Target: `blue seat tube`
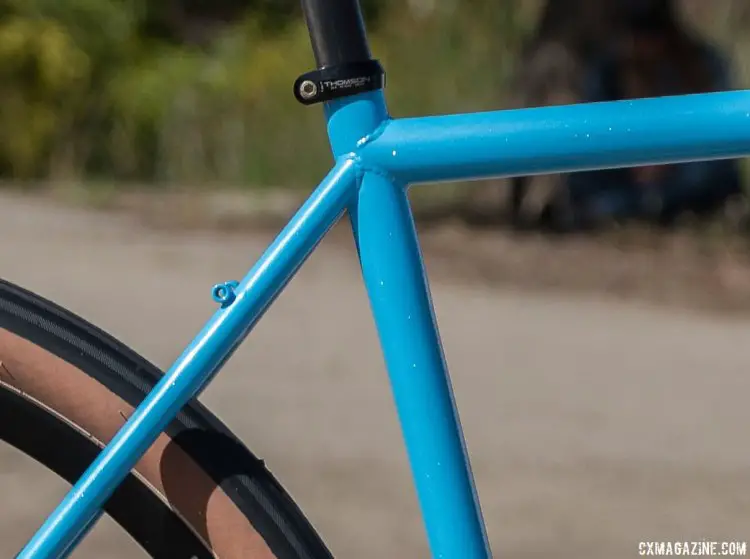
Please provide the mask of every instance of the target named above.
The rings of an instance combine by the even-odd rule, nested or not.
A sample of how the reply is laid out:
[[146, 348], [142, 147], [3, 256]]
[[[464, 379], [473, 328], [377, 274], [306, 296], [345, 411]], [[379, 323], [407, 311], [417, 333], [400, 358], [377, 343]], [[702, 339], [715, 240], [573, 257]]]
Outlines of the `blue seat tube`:
[[432, 553], [437, 558], [485, 559], [491, 556], [437, 327], [415, 228], [405, 189], [381, 174], [369, 173], [364, 176], [356, 203], [350, 211], [364, 278], [389, 375]]
[[[386, 364], [433, 556], [441, 558], [485, 559], [491, 556], [455, 405], [428, 289], [419, 246], [406, 192], [402, 185], [396, 184], [385, 174], [369, 168], [366, 162], [359, 160], [361, 180], [356, 198], [349, 211], [364, 277]], [[357, 153], [363, 145], [380, 134], [390, 123], [383, 92], [379, 90], [338, 100], [325, 105], [329, 138], [336, 158]]]

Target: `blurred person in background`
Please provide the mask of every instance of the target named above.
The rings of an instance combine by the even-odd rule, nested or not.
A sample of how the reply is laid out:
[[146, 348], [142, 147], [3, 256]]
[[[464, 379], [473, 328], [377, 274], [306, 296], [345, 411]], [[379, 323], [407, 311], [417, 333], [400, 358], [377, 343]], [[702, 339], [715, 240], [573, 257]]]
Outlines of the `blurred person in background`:
[[[731, 89], [729, 65], [719, 52], [687, 28], [679, 16], [674, 0], [617, 0], [619, 31], [600, 56], [594, 58], [585, 70], [582, 89], [582, 101], [591, 102], [711, 92]], [[580, 229], [611, 221], [644, 218], [669, 226], [683, 211], [705, 216], [715, 213], [732, 197], [742, 193], [738, 160], [726, 160], [574, 173], [564, 177], [568, 198], [564, 208], [548, 208], [544, 216], [558, 227]]]
[[[600, 0], [546, 0], [535, 30], [526, 40], [519, 55], [519, 62], [511, 89], [515, 96], [511, 103], [512, 107], [521, 108], [574, 104], [580, 102], [584, 72], [587, 68], [587, 62], [600, 52], [603, 44], [611, 37], [615, 22], [611, 3]], [[511, 224], [517, 229], [535, 228], [538, 222], [540, 210], [546, 206], [548, 210], [567, 201], [567, 190], [559, 174], [532, 177], [520, 176], [511, 179], [506, 211]]]

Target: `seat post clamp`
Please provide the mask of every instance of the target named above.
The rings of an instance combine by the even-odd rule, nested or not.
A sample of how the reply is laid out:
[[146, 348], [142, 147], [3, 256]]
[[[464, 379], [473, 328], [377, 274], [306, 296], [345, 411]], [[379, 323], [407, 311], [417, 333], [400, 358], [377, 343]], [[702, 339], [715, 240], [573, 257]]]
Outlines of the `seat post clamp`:
[[324, 68], [309, 72], [297, 78], [294, 84], [294, 94], [296, 99], [304, 105], [311, 105], [374, 90], [381, 89], [385, 86], [385, 73], [383, 68], [377, 60], [367, 60]]

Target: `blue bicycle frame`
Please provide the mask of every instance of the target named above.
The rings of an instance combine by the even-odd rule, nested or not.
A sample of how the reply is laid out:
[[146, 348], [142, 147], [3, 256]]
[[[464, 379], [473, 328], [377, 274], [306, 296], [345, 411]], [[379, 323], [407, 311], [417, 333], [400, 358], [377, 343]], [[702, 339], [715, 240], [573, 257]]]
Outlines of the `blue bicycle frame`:
[[[241, 282], [216, 285], [213, 296], [221, 306], [18, 556], [22, 559], [66, 557], [99, 517], [102, 505], [177, 412], [211, 380], [331, 227], [348, 211], [364, 278], [400, 420], [431, 549], [434, 557], [471, 559], [491, 556], [441, 345], [415, 228], [407, 197], [407, 188], [414, 184], [750, 156], [750, 91], [420, 118], [391, 119], [381, 89], [329, 101], [324, 105], [329, 137], [336, 163], [330, 172]], [[356, 1], [310, 0], [305, 5], [309, 23], [321, 15], [347, 17], [342, 2], [353, 7], [359, 19]], [[333, 52], [310, 26], [318, 61]], [[362, 53], [361, 43], [344, 52]], [[338, 16], [319, 9], [339, 8]]]

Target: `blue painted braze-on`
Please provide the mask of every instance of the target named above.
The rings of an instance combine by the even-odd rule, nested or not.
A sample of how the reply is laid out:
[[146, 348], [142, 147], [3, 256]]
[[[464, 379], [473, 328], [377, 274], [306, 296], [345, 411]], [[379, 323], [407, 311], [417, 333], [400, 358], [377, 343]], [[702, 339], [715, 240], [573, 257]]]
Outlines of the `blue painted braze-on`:
[[19, 555], [19, 559], [47, 559], [66, 556], [92, 525], [105, 501], [160, 433], [186, 403], [201, 390], [247, 334], [325, 234], [341, 215], [354, 197], [357, 183], [357, 169], [352, 158], [342, 158], [336, 166], [270, 246], [241, 283], [228, 282], [220, 288], [214, 288], [213, 295], [222, 306], [135, 411], [118, 433], [97, 458]]
[[344, 210], [349, 208], [366, 287], [379, 335], [433, 556], [448, 559], [483, 559], [491, 556], [439, 337], [406, 189], [410, 183], [482, 178], [746, 156], [750, 154], [750, 92], [744, 91], [659, 99], [394, 120], [389, 117], [382, 91], [373, 91], [326, 104], [328, 134], [337, 164], [242, 281], [217, 284], [212, 293], [220, 308], [17, 557], [27, 559], [66, 557], [98, 517], [102, 504], [182, 406], [205, 387]]

